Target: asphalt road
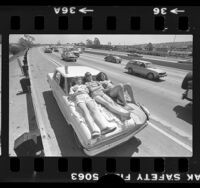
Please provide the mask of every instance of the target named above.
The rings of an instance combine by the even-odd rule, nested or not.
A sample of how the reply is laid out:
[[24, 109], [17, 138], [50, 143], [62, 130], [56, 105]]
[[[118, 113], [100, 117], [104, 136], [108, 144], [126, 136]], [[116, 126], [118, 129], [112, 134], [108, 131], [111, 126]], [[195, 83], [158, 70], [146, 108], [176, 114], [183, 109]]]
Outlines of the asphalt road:
[[192, 156], [192, 110], [187, 101], [180, 100], [183, 92], [181, 88], [181, 83], [183, 78], [187, 72], [182, 70], [164, 67], [162, 69], [166, 70], [168, 76], [159, 81], [151, 81], [141, 77], [127, 74], [124, 68], [126, 62], [125, 59], [121, 65], [105, 62], [102, 55], [82, 54], [76, 63], [70, 63], [61, 60], [59, 53], [45, 54], [40, 48], [34, 48], [29, 51], [29, 62], [34, 85], [40, 102], [42, 111], [45, 121], [46, 131], [48, 132], [50, 140], [52, 140], [52, 150], [59, 148], [58, 151], [63, 156], [84, 156], [84, 153], [78, 148], [74, 138], [72, 128], [67, 124], [58, 107], [46, 80], [47, 73], [52, 72], [57, 66], [69, 64], [72, 65], [83, 65], [90, 66], [107, 73], [110, 79], [115, 83], [123, 83], [130, 82], [133, 88], [136, 100], [147, 107], [151, 114], [150, 125], [140, 132], [133, 138], [127, 142], [103, 153], [99, 154], [99, 156]]
[[[144, 59], [155, 60], [166, 61], [176, 63], [180, 60], [184, 60], [184, 58], [168, 57], [163, 57], [159, 56], [149, 55], [142, 54], [142, 56]], [[86, 48], [87, 51], [96, 52], [105, 53], [109, 54], [120, 55], [127, 56], [128, 52], [123, 52], [106, 50], [94, 49], [90, 48]]]

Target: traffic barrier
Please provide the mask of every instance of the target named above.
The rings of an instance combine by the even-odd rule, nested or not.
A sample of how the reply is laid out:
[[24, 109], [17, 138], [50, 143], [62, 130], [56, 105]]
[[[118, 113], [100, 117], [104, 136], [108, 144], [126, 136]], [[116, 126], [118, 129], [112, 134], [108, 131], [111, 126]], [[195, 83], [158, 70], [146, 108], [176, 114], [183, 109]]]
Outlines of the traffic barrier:
[[[61, 156], [61, 153], [58, 153], [54, 154], [55, 152], [50, 149], [49, 138], [44, 124], [42, 115], [40, 107], [40, 103], [37, 96], [36, 90], [32, 81], [32, 77], [30, 69], [29, 71], [30, 85], [31, 95], [33, 103], [33, 107], [34, 109], [36, 122], [40, 132], [41, 138], [41, 140], [43, 147], [44, 156]], [[29, 62], [29, 57], [27, 53], [27, 65]]]
[[37, 135], [33, 133], [29, 132], [23, 134], [15, 140], [14, 146], [14, 150], [17, 156], [37, 156], [37, 154], [38, 152], [43, 150], [42, 142], [41, 139], [40, 135]]
[[21, 70], [21, 72], [24, 76], [24, 73], [21, 62], [19, 58], [17, 58], [17, 61], [19, 66]]
[[20, 81], [20, 83], [24, 94], [25, 93], [30, 92], [30, 79], [26, 77], [27, 78], [22, 78]]

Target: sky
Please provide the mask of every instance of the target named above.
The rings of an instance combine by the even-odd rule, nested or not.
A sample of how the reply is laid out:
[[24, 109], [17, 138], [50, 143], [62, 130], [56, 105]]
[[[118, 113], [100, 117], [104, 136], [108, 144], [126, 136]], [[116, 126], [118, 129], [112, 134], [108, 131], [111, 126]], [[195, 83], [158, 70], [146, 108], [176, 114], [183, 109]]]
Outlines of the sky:
[[[87, 39], [95, 40], [94, 39], [95, 37], [99, 38], [101, 44], [108, 44], [109, 41], [113, 45], [126, 45], [145, 44], [150, 42], [152, 43], [156, 43], [173, 42], [175, 38], [175, 42], [179, 42], [192, 41], [192, 35], [134, 35], [136, 34], [129, 35], [131, 34], [116, 35], [112, 34], [112, 35], [98, 35], [89, 34], [91, 35], [85, 34], [73, 34], [75, 35], [67, 34], [52, 35], [48, 34], [40, 34], [36, 35], [32, 35], [35, 39], [35, 43], [47, 44], [51, 43], [54, 44], [58, 42], [60, 40], [61, 44], [66, 43], [76, 43], [83, 42], [85, 43]], [[10, 43], [14, 43], [18, 42], [19, 38], [23, 37], [23, 35], [10, 35]]]

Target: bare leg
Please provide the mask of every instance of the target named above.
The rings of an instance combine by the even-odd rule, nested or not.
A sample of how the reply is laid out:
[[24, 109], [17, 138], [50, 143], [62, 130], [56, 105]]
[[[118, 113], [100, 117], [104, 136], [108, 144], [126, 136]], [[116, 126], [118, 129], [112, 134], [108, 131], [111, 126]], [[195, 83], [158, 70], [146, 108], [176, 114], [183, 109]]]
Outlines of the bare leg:
[[123, 105], [126, 105], [126, 101], [124, 96], [124, 92], [123, 85], [119, 84], [119, 85], [114, 86], [111, 90], [109, 94], [111, 98], [112, 97], [116, 97], [121, 101]]
[[86, 121], [88, 125], [88, 127], [92, 134], [93, 131], [94, 132], [99, 132], [99, 130], [97, 126], [95, 124], [86, 105], [85, 103], [81, 102], [82, 103], [78, 103], [78, 105], [82, 111], [86, 120]]
[[134, 97], [132, 88], [130, 84], [124, 84], [124, 90], [128, 92], [128, 93], [131, 98], [131, 102], [135, 104], [136, 104], [135, 98]]
[[105, 119], [102, 115], [97, 108], [97, 107], [94, 101], [90, 101], [87, 103], [88, 109], [89, 107], [90, 112], [92, 112], [94, 118], [96, 123], [97, 123], [101, 131], [102, 130], [103, 130], [107, 128], [106, 124], [107, 124], [106, 120]]
[[128, 118], [130, 117], [130, 113], [126, 110], [120, 108], [111, 104], [104, 98], [100, 96], [96, 96], [94, 99], [99, 103], [106, 107], [108, 109], [112, 112], [118, 115], [123, 116]]

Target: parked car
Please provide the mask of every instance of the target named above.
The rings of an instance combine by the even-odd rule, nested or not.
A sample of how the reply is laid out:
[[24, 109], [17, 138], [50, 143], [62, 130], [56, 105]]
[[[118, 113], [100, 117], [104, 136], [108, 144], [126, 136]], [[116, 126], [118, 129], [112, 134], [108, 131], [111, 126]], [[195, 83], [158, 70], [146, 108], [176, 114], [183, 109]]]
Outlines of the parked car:
[[66, 51], [64, 51], [61, 55], [62, 59], [66, 61], [71, 61], [76, 62], [77, 61], [77, 57], [78, 56], [74, 55], [74, 53]]
[[44, 53], [52, 53], [52, 49], [50, 48], [45, 48], [44, 51]]
[[139, 60], [132, 60], [130, 61], [126, 64], [125, 69], [127, 69], [129, 74], [134, 74], [134, 73], [145, 77], [151, 80], [157, 79], [161, 79], [159, 78], [167, 76], [167, 73], [164, 71], [153, 66], [153, 64], [151, 62]]
[[182, 95], [182, 99], [187, 99], [185, 100], [192, 101], [193, 99], [193, 88], [192, 90], [193, 86], [193, 83], [192, 78], [193, 80], [193, 76], [192, 72], [189, 72], [184, 78], [182, 83], [181, 88], [185, 90], [183, 94]]
[[[83, 78], [86, 72], [90, 72], [95, 80], [96, 76], [100, 71], [89, 67], [83, 66], [63, 66], [61, 67], [57, 67], [54, 72], [47, 75], [47, 80], [57, 103], [67, 123], [66, 126], [72, 126], [76, 140], [78, 141], [79, 145], [87, 155], [92, 156], [102, 152], [110, 149], [130, 139], [148, 125], [149, 121], [149, 113], [147, 114], [148, 110], [144, 107], [142, 108], [138, 106], [128, 102], [129, 107], [133, 108], [133, 114], [131, 117], [134, 122], [128, 125], [121, 121], [120, 118], [99, 104], [96, 104], [98, 109], [102, 114], [106, 121], [109, 126], [116, 126], [116, 130], [105, 135], [101, 135], [97, 138], [92, 138], [91, 134], [88, 128], [87, 123], [82, 113], [79, 108], [75, 105], [74, 101], [68, 98], [70, 89], [70, 87], [74, 85], [74, 79], [78, 77]], [[124, 108], [123, 107], [116, 103], [119, 108]]]
[[120, 64], [122, 61], [122, 59], [120, 57], [112, 55], [108, 55], [103, 59], [106, 61]]
[[143, 56], [137, 53], [128, 53], [127, 55], [130, 57], [136, 57], [140, 58], [141, 57], [142, 59]]

